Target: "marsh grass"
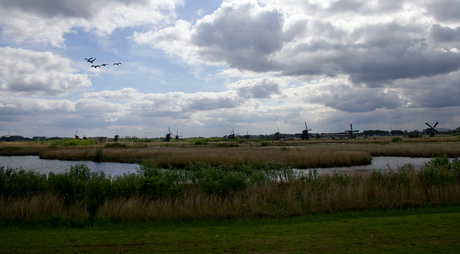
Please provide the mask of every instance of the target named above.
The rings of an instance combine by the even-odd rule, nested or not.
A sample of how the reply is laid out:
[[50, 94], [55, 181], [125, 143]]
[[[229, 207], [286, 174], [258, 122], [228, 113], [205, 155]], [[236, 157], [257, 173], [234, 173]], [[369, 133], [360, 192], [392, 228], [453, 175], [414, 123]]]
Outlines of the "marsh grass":
[[[274, 218], [319, 213], [333, 213], [354, 210], [410, 208], [460, 204], [460, 162], [457, 158], [452, 161], [445, 156], [433, 159], [417, 172], [410, 164], [383, 172], [375, 170], [368, 174], [357, 174], [349, 175], [336, 172], [322, 175], [313, 170], [304, 175], [295, 175], [291, 168], [278, 163], [260, 163], [246, 164], [238, 167], [228, 164], [216, 167], [203, 163], [193, 163], [188, 166], [188, 170], [161, 170], [153, 160], [145, 162], [136, 174], [127, 174], [112, 178], [101, 173], [92, 173], [83, 165], [77, 165], [68, 172], [58, 175], [50, 174], [48, 178], [35, 174], [29, 174], [26, 179], [27, 172], [23, 172], [1, 168], [0, 181], [0, 222], [12, 222], [22, 220], [30, 222], [55, 220], [59, 221], [74, 218], [80, 222], [82, 217], [88, 218], [87, 223], [98, 221], [202, 220], [211, 219], [270, 217]], [[40, 182], [46, 187], [40, 191], [28, 191], [31, 184], [16, 184], [21, 181]]]

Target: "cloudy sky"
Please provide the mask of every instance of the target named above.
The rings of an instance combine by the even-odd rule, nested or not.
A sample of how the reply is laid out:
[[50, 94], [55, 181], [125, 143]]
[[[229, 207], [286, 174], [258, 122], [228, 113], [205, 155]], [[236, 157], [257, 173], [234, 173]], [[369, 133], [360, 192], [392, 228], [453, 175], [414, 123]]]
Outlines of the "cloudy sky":
[[[423, 130], [426, 122], [433, 124], [439, 120], [438, 127], [454, 129], [460, 126], [460, 5], [459, 0], [309, 0], [305, 1], [287, 0], [202, 0], [198, 1], [182, 0], [39, 0], [0, 0], [0, 135], [47, 136], [72, 136], [76, 131], [87, 136], [114, 136], [118, 131], [121, 136], [163, 137], [169, 127], [185, 137], [227, 135], [232, 129], [241, 134], [271, 134], [278, 128], [283, 133], [300, 133], [306, 121], [313, 132], [343, 132], [352, 124], [357, 130]], [[94, 68], [84, 58], [95, 58], [94, 65], [108, 64], [100, 68]]]

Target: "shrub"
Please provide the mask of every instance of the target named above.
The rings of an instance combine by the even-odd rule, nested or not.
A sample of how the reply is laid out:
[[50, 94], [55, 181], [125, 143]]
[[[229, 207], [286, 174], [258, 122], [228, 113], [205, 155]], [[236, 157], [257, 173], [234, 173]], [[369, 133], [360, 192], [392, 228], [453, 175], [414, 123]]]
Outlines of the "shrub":
[[426, 163], [424, 167], [418, 173], [419, 178], [422, 183], [426, 185], [440, 185], [446, 183], [454, 183], [460, 181], [460, 162], [457, 157], [451, 162], [445, 154], [444, 156], [437, 157]]
[[0, 195], [13, 196], [20, 196], [31, 195], [45, 191], [48, 187], [46, 175], [31, 170], [27, 171], [21, 169], [17, 170], [18, 169], [6, 168], [0, 165]]
[[398, 137], [393, 137], [391, 141], [391, 142], [396, 143], [401, 142], [404, 140], [402, 138]]
[[127, 148], [128, 146], [126, 144], [120, 143], [108, 143], [103, 147], [110, 148]]

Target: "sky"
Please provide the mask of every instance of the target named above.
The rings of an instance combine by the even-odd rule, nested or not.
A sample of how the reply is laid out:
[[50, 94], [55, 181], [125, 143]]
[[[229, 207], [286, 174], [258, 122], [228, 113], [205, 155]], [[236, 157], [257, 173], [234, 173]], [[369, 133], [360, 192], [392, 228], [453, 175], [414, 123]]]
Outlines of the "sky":
[[[456, 129], [460, 125], [460, 2], [456, 0], [258, 0], [194, 0], [79, 0], [0, 0], [0, 135], [45, 136], [72, 137], [77, 130], [80, 136], [112, 136], [163, 137], [169, 130], [185, 137], [229, 135], [231, 129], [240, 134], [273, 134], [278, 128], [281, 133], [301, 133], [307, 123], [314, 133], [342, 132], [349, 129], [352, 123], [355, 130], [422, 130], [437, 122], [439, 128]], [[92, 65], [84, 59], [96, 58]], [[108, 64], [98, 69], [90, 66]]]

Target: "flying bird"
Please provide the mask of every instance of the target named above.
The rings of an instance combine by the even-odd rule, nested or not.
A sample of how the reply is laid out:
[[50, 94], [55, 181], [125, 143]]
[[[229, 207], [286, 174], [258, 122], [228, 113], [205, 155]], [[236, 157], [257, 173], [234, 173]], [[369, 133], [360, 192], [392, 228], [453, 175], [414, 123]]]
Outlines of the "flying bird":
[[123, 63], [119, 62], [117, 63], [112, 64], [114, 65], [121, 65]]
[[92, 63], [97, 59], [95, 58], [91, 60], [91, 58], [87, 60], [89, 63]]
[[102, 64], [99, 66], [106, 66], [108, 64]]
[[94, 67], [96, 70], [99, 66], [99, 68], [102, 66], [98, 65], [93, 65], [90, 67]]
[[86, 61], [92, 63], [91, 60], [92, 62], [93, 57], [89, 57], [91, 58], [85, 58]]

